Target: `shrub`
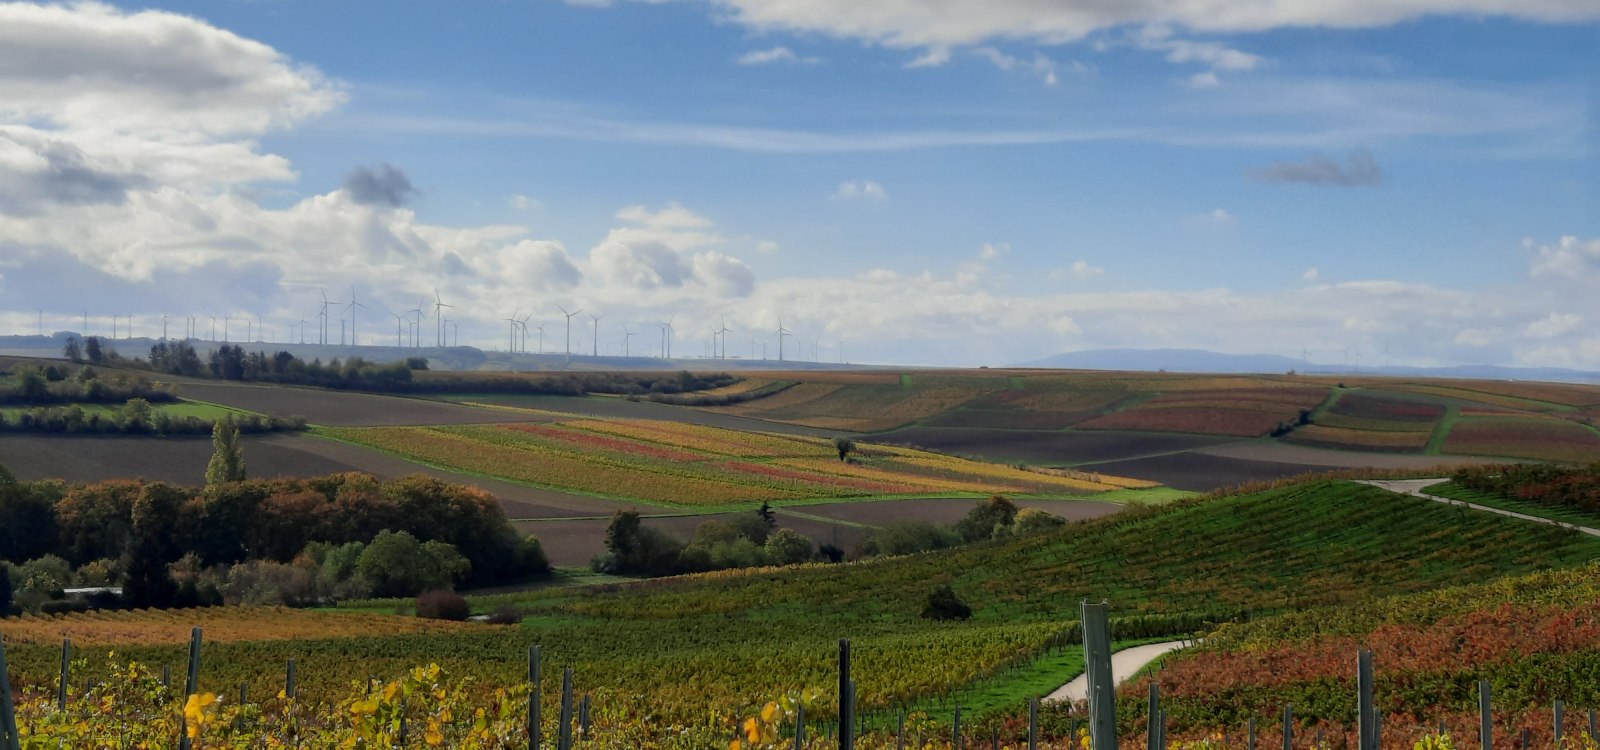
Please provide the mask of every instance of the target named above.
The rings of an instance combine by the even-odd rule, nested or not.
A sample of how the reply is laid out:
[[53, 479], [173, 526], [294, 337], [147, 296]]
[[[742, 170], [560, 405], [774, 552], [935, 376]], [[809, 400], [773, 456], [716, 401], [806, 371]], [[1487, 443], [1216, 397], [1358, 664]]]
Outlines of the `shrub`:
[[416, 615], [422, 618], [456, 621], [465, 621], [470, 615], [470, 606], [464, 597], [452, 591], [444, 590], [432, 590], [419, 595], [416, 601]]
[[1026, 508], [1018, 511], [1011, 527], [1011, 532], [1018, 537], [1051, 530], [1062, 527], [1066, 523], [1065, 519], [1038, 508]]
[[1011, 526], [1018, 512], [1017, 506], [1006, 498], [996, 495], [985, 501], [980, 501], [954, 528], [964, 541], [971, 542], [981, 541], [993, 538], [997, 532]]
[[515, 607], [508, 605], [503, 605], [489, 615], [485, 622], [496, 625], [513, 625], [521, 623], [525, 616], [523, 611]]
[[949, 584], [939, 584], [929, 594], [921, 614], [922, 618], [942, 621], [957, 620], [966, 620], [970, 618], [972, 613], [970, 606], [960, 599]]
[[778, 530], [768, 537], [764, 548], [766, 555], [771, 563], [781, 565], [801, 563], [811, 560], [813, 556], [813, 545], [812, 540], [797, 532], [787, 528]]
[[962, 537], [954, 530], [925, 521], [902, 521], [889, 524], [874, 532], [863, 541], [860, 552], [865, 556], [888, 555], [903, 555], [951, 547], [961, 543]]

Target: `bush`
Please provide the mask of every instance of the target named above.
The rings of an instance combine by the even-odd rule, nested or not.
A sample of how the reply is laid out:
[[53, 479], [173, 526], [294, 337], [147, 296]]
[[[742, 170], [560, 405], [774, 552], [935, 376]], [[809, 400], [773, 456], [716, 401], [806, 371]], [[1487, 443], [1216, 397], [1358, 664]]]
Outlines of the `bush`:
[[959, 620], [966, 620], [970, 618], [972, 613], [970, 606], [960, 599], [949, 584], [941, 584], [933, 589], [929, 594], [921, 614], [922, 618], [942, 621]]
[[902, 521], [889, 524], [874, 532], [863, 541], [860, 552], [866, 556], [889, 555], [903, 555], [952, 547], [961, 543], [962, 537], [954, 530], [925, 521]]
[[444, 590], [436, 590], [426, 592], [418, 596], [416, 602], [416, 615], [422, 618], [456, 621], [465, 621], [470, 615], [470, 606], [464, 597], [452, 591]]
[[1024, 536], [1060, 528], [1066, 524], [1065, 519], [1038, 508], [1025, 508], [1018, 512], [1011, 527], [1012, 534], [1019, 536]]
[[1018, 512], [1017, 506], [1006, 498], [996, 495], [985, 501], [980, 501], [954, 528], [963, 541], [970, 542], [984, 541], [995, 537], [997, 532], [1002, 533], [1011, 526]]
[[768, 537], [764, 549], [771, 564], [784, 565], [807, 562], [813, 558], [813, 545], [812, 540], [797, 532], [787, 528], [778, 530]]
[[508, 605], [503, 605], [489, 615], [486, 621], [487, 623], [497, 625], [513, 625], [521, 623], [525, 616], [523, 611], [515, 607]]

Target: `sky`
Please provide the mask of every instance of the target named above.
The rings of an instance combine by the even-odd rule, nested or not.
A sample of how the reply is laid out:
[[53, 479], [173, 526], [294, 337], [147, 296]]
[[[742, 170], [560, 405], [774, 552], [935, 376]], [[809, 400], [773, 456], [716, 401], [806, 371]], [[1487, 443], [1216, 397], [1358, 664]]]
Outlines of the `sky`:
[[[573, 352], [658, 354], [670, 319], [675, 355], [700, 356], [719, 327], [729, 356], [777, 358], [779, 324], [789, 359], [991, 367], [1095, 348], [1191, 348], [1304, 357], [1323, 363], [1600, 367], [1600, 4], [1592, 0], [985, 0], [466, 0], [450, 3], [211, 0], [143, 4], [0, 2], [0, 332], [80, 331], [150, 336], [227, 326], [230, 338], [316, 339], [325, 294], [331, 338], [353, 314], [360, 344], [409, 341], [416, 308], [451, 319], [459, 343], [505, 350], [513, 318], [528, 317], [528, 348], [562, 352], [570, 310]], [[420, 326], [431, 345], [438, 321]]]

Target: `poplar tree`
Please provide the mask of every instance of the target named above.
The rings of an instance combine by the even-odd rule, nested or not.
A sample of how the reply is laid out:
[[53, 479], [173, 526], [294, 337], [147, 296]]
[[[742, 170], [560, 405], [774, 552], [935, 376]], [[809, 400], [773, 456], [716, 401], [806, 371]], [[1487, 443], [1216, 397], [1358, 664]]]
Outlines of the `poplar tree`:
[[215, 423], [212, 435], [214, 450], [206, 471], [206, 486], [213, 486], [231, 482], [243, 481], [246, 477], [246, 469], [239, 437], [238, 426], [230, 416]]

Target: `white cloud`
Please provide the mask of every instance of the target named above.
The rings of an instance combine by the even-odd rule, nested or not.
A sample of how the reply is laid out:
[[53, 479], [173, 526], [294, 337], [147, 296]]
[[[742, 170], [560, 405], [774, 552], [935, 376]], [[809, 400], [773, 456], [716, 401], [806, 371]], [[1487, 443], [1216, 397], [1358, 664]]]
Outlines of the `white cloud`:
[[765, 50], [751, 51], [737, 58], [736, 63], [743, 65], [763, 65], [777, 63], [806, 64], [814, 64], [822, 62], [820, 58], [808, 56], [803, 57], [798, 55], [784, 45]]
[[1494, 343], [1495, 339], [1493, 332], [1479, 329], [1464, 329], [1457, 333], [1453, 340], [1456, 345], [1477, 348], [1487, 347]]
[[1310, 267], [1301, 274], [1301, 279], [1308, 282], [1313, 282], [1320, 279], [1320, 270], [1316, 267]]
[[836, 200], [878, 203], [886, 201], [888, 197], [886, 189], [879, 183], [869, 180], [848, 180], [840, 183], [832, 196]]
[[1103, 267], [1091, 266], [1086, 260], [1076, 260], [1071, 267], [1071, 274], [1078, 279], [1087, 279], [1103, 275], [1105, 271]]
[[1544, 339], [1563, 336], [1578, 329], [1584, 322], [1583, 317], [1569, 313], [1551, 313], [1546, 317], [1529, 323], [1525, 330], [1526, 335], [1530, 337]]
[[1021, 39], [1051, 45], [1077, 40], [1095, 32], [1133, 25], [1159, 24], [1206, 32], [1254, 32], [1280, 28], [1359, 28], [1385, 26], [1432, 14], [1489, 15], [1550, 22], [1584, 21], [1600, 18], [1600, 7], [1589, 0], [1398, 0], [1376, 3], [1369, 0], [1321, 0], [1317, 2], [1276, 2], [1271, 0], [1219, 3], [1212, 0], [1147, 0], [1143, 2], [1042, 2], [1038, 0], [992, 0], [980, 3], [935, 3], [922, 0], [879, 0], [867, 4], [856, 0], [711, 0], [714, 5], [737, 22], [754, 29], [818, 33], [879, 43], [896, 48], [972, 46], [996, 39]]
[[1050, 320], [1048, 326], [1052, 331], [1065, 336], [1077, 336], [1083, 333], [1082, 328], [1069, 316], [1059, 316]]
[[928, 47], [923, 54], [906, 63], [904, 67], [911, 69], [921, 68], [940, 67], [948, 63], [951, 57], [951, 49], [947, 46], [935, 45]]
[[1220, 85], [1220, 80], [1214, 71], [1207, 71], [1191, 75], [1187, 82], [1190, 87], [1199, 89], [1208, 88], [1213, 88]]
[[761, 254], [766, 255], [776, 254], [782, 251], [782, 245], [776, 241], [766, 240], [759, 240], [756, 245], [756, 251]]
[[1057, 74], [1055, 61], [1036, 51], [1031, 59], [1026, 60], [1004, 53], [993, 47], [986, 46], [973, 49], [974, 54], [986, 59], [1002, 71], [1024, 70], [1036, 76], [1045, 86], [1056, 86], [1059, 81]]
[[1010, 245], [1005, 243], [985, 243], [980, 249], [978, 256], [981, 261], [991, 261], [1010, 253], [1011, 249]]
[[1535, 246], [1531, 239], [1525, 239], [1522, 245], [1533, 253], [1530, 269], [1530, 276], [1535, 279], [1578, 279], [1593, 274], [1600, 266], [1600, 238], [1583, 241], [1575, 236], [1561, 236], [1555, 244]]
[[1222, 208], [1217, 208], [1198, 217], [1198, 222], [1206, 226], [1223, 228], [1236, 226], [1238, 223], [1238, 218], [1233, 214]]
[[526, 195], [518, 194], [514, 194], [508, 200], [508, 205], [514, 210], [535, 212], [544, 210], [544, 205], [541, 200]]

